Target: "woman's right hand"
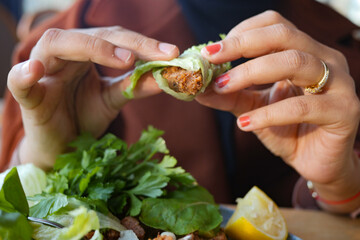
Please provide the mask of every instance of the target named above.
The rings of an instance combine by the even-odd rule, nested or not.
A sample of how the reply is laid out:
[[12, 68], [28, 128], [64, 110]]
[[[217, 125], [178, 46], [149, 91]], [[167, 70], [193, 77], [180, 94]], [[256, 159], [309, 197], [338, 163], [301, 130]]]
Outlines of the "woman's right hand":
[[[42, 168], [46, 169], [52, 166], [57, 155], [66, 151], [67, 144], [82, 132], [89, 132], [95, 137], [101, 136], [128, 100], [121, 95], [129, 83], [129, 78], [116, 82], [106, 81], [99, 76], [95, 68], [94, 63], [117, 69], [129, 69], [137, 58], [145, 60], [169, 60], [178, 56], [179, 51], [176, 46], [151, 39], [139, 34], [120, 27], [108, 27], [106, 28], [78, 29], [65, 30], [50, 29], [45, 32], [31, 52], [30, 59], [14, 66], [11, 70], [8, 77], [8, 88], [20, 106], [25, 132], [25, 136], [18, 150], [21, 163], [31, 162]], [[137, 99], [161, 92], [150, 75], [145, 75], [134, 93]]]

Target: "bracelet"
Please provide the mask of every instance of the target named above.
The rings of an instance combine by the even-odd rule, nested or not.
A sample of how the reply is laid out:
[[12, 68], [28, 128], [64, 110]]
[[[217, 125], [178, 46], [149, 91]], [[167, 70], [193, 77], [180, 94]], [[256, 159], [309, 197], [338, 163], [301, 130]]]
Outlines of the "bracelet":
[[314, 187], [312, 182], [308, 180], [307, 182], [307, 186], [310, 191], [312, 197], [318, 201], [320, 201], [329, 205], [338, 205], [347, 203], [355, 199], [360, 196], [360, 191], [354, 195], [349, 198], [342, 200], [337, 201], [329, 200], [324, 199], [320, 197], [318, 193], [314, 190]]

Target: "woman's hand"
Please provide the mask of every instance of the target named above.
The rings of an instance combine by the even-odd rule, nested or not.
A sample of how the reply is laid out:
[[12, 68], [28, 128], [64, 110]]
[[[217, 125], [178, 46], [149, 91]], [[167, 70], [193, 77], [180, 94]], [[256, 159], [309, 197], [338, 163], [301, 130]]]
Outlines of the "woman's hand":
[[[224, 40], [204, 48], [201, 54], [215, 64], [238, 59], [244, 57], [252, 59], [239, 65], [216, 79], [213, 88], [196, 98], [200, 103], [215, 108], [231, 112], [238, 117], [238, 127], [245, 131], [253, 131], [264, 144], [276, 155], [280, 156], [288, 164], [294, 168], [305, 178], [313, 182], [317, 191], [322, 198], [336, 201], [346, 199], [360, 191], [360, 162], [353, 150], [354, 143], [360, 117], [360, 104], [355, 92], [354, 81], [350, 75], [346, 60], [341, 53], [318, 42], [299, 30], [291, 23], [275, 12], [267, 11], [241, 23], [231, 30]], [[324, 67], [321, 61], [325, 62], [330, 70], [329, 80], [321, 93], [311, 94], [304, 92], [304, 88], [318, 83], [324, 74]], [[334, 211], [348, 212], [360, 206], [360, 198], [344, 205], [328, 206], [321, 203], [324, 208]], [[268, 88], [261, 90], [252, 90], [251, 86], [270, 84]]]
[[[168, 60], [178, 56], [179, 51], [176, 46], [154, 40], [120, 27], [63, 30], [57, 29], [50, 29], [46, 31], [33, 49], [29, 60], [14, 66], [11, 70], [8, 77], [8, 86], [11, 92], [20, 105], [25, 131], [25, 135], [19, 150], [21, 163], [32, 162], [43, 168], [51, 167], [57, 155], [65, 151], [68, 143], [74, 139], [80, 132], [90, 132], [96, 137], [100, 136], [119, 112], [122, 107], [127, 101], [122, 94], [129, 83], [128, 78], [121, 81], [113, 82], [102, 79], [97, 73], [94, 63], [117, 69], [129, 69], [137, 57], [146, 60]], [[145, 97], [161, 92], [150, 75], [146, 75], [135, 92], [135, 98]]]

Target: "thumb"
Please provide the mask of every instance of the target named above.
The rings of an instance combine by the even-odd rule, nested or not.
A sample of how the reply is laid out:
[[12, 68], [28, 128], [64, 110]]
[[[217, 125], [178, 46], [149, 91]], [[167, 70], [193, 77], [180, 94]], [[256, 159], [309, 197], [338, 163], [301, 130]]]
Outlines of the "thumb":
[[[108, 82], [109, 87], [107, 92], [105, 93], [109, 96], [105, 96], [106, 101], [108, 105], [117, 110], [121, 109], [124, 104], [129, 101], [123, 94], [122, 92], [125, 91], [131, 82], [129, 77], [132, 72], [129, 72], [125, 74], [116, 78], [102, 78]], [[162, 91], [158, 86], [151, 72], [148, 72], [140, 78], [136, 87], [134, 90], [134, 99], [139, 99], [155, 95]]]
[[10, 91], [16, 100], [22, 107], [27, 108], [32, 108], [38, 105], [43, 97], [45, 92], [38, 82], [44, 75], [45, 70], [43, 65], [40, 61], [36, 60], [28, 60], [13, 66], [8, 75], [7, 85]]

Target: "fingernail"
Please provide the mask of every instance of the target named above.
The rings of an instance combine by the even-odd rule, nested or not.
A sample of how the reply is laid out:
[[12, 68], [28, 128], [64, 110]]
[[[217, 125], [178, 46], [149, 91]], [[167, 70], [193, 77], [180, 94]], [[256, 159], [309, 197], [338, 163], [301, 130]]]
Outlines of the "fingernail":
[[30, 73], [30, 60], [27, 61], [22, 65], [21, 70], [24, 74], [26, 74]]
[[161, 51], [166, 54], [171, 54], [176, 47], [176, 46], [171, 44], [165, 43], [159, 43], [158, 47], [160, 51]]
[[241, 127], [245, 127], [249, 125], [250, 123], [250, 117], [248, 116], [242, 116], [244, 117], [240, 117], [239, 120]]
[[226, 74], [223, 74], [219, 76], [215, 79], [215, 83], [218, 88], [222, 88], [227, 85], [230, 79], [230, 76], [229, 75], [225, 73]]
[[217, 53], [221, 51], [222, 47], [222, 43], [217, 43], [209, 45], [202, 49], [206, 49], [205, 50], [208, 55], [212, 55]]
[[129, 51], [125, 49], [119, 48], [115, 48], [115, 49], [114, 53], [116, 57], [126, 63], [127, 62], [130, 60], [131, 56], [132, 53]]

